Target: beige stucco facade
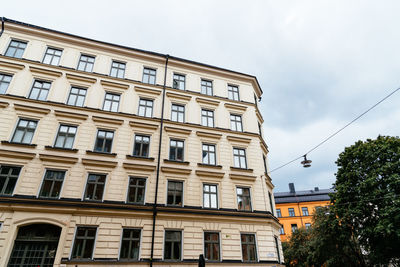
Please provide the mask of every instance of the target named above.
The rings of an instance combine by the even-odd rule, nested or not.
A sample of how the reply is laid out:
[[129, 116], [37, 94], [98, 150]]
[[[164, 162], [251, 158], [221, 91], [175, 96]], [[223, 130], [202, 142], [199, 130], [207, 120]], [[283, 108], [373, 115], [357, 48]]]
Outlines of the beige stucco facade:
[[[0, 165], [22, 167], [12, 194], [0, 195], [0, 266], [7, 266], [20, 227], [37, 223], [56, 225], [61, 229], [53, 266], [149, 266], [153, 231], [153, 214], [156, 209], [153, 265], [174, 266], [195, 266], [200, 254], [204, 254], [204, 231], [219, 232], [220, 261], [210, 262], [206, 266], [249, 266], [242, 259], [241, 233], [249, 233], [256, 237], [257, 259], [250, 266], [272, 266], [283, 260], [280, 241], [278, 243], [279, 257], [275, 239], [279, 237], [280, 224], [271, 209], [274, 205], [271, 180], [266, 174], [262, 157], [267, 157], [268, 150], [258, 126], [264, 123], [254, 98], [260, 98], [262, 92], [255, 77], [198, 63], [169, 57], [167, 68], [165, 56], [90, 40], [6, 20], [5, 29], [0, 38], [0, 73], [12, 76], [6, 92], [0, 95]], [[72, 253], [76, 229], [80, 226], [94, 226], [97, 230], [92, 258], [74, 260]], [[139, 260], [120, 261], [121, 234], [124, 227], [141, 229]], [[46, 170], [64, 170], [65, 175], [59, 197], [50, 199], [41, 197], [40, 193]], [[164, 232], [169, 229], [182, 231], [181, 260], [170, 262], [164, 260]], [[101, 201], [87, 201], [84, 196], [89, 172], [107, 175]], [[127, 203], [129, 177], [146, 178], [144, 204], [140, 205]], [[30, 144], [12, 142], [19, 119], [36, 120], [37, 124]], [[61, 124], [76, 126], [77, 130], [72, 149], [55, 148], [54, 143]], [[167, 206], [167, 181], [178, 181], [183, 183], [183, 202], [181, 206]], [[98, 129], [115, 132], [110, 153], [93, 152]], [[134, 136], [138, 134], [150, 136], [149, 156], [144, 158], [133, 157]], [[217, 186], [217, 209], [203, 208], [203, 186], [206, 182]], [[45, 100], [28, 99], [34, 80], [48, 81], [52, 84]], [[71, 87], [85, 88], [87, 92], [83, 108], [66, 104]], [[236, 187], [250, 188], [251, 211], [238, 211]], [[170, 139], [184, 140], [184, 161], [169, 160]], [[27, 45], [20, 59], [5, 55], [11, 40], [23, 40]], [[59, 65], [42, 64], [47, 47], [53, 47], [63, 50]], [[104, 96], [107, 92], [120, 95], [118, 112], [103, 111]], [[215, 145], [216, 165], [202, 164], [202, 143]], [[76, 70], [81, 53], [95, 56], [92, 72]], [[246, 168], [234, 168], [233, 147], [246, 150]], [[125, 63], [125, 78], [110, 77], [110, 67], [113, 60]], [[152, 117], [138, 116], [140, 98], [153, 101]], [[184, 122], [171, 121], [171, 104], [178, 104], [185, 107]], [[214, 111], [214, 127], [201, 126], [201, 108]], [[141, 82], [145, 66], [156, 70], [156, 85]], [[185, 90], [172, 89], [174, 72], [185, 75]], [[243, 131], [231, 131], [230, 114], [241, 115]], [[201, 79], [212, 81], [213, 96], [201, 94]], [[239, 87], [240, 101], [228, 99], [228, 83]], [[164, 121], [160, 123], [164, 96]], [[154, 206], [158, 172], [157, 205]], [[161, 125], [162, 129], [161, 147], [159, 143]]]

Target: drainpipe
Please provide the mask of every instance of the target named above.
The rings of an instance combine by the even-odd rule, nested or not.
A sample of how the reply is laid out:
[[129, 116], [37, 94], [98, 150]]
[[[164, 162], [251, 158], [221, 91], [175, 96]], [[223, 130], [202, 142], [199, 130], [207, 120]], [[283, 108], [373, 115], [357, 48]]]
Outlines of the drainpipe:
[[156, 178], [155, 195], [153, 207], [153, 216], [152, 233], [151, 246], [150, 267], [154, 266], [153, 265], [154, 247], [155, 234], [155, 230], [157, 211], [158, 186], [159, 182], [160, 166], [161, 149], [163, 130], [164, 113], [165, 97], [166, 83], [167, 69], [169, 56], [167, 53], [166, 58], [164, 76], [163, 91], [162, 102], [161, 117], [160, 128], [159, 141], [157, 165]]
[[1, 17], [1, 22], [2, 26], [1, 24], [0, 38], [1, 37], [4, 31], [4, 17]]

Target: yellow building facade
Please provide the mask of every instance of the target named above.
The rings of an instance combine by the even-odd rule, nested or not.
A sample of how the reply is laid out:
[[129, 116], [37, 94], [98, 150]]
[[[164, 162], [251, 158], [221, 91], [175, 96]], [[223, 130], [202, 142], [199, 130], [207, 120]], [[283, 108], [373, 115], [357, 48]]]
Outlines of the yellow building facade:
[[273, 184], [266, 173], [268, 149], [262, 137], [262, 117], [257, 105], [263, 91], [254, 76], [170, 56], [93, 40], [3, 18], [0, 46], [0, 266], [20, 266], [24, 264], [43, 266], [197, 266], [199, 255], [203, 255], [208, 266], [272, 266], [278, 266], [283, 260], [279, 235], [280, 224], [274, 211]]
[[282, 242], [288, 241], [292, 233], [299, 228], [309, 228], [312, 224], [312, 216], [317, 208], [328, 206], [330, 203], [330, 198], [328, 194], [334, 191], [331, 189], [320, 189], [316, 187], [312, 190], [296, 191], [293, 183], [289, 183], [290, 192], [275, 192], [274, 194], [276, 205], [276, 213], [280, 223], [282, 224], [282, 228], [280, 230], [280, 235]]

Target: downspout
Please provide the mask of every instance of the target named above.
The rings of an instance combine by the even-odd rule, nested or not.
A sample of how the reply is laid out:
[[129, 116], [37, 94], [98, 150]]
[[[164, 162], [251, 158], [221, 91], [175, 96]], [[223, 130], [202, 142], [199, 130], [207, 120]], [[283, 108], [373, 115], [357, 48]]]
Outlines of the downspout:
[[1, 17], [1, 22], [2, 26], [1, 24], [0, 38], [1, 37], [4, 31], [4, 17]]
[[151, 246], [150, 267], [154, 266], [153, 265], [154, 247], [155, 234], [155, 230], [157, 211], [158, 186], [159, 184], [160, 165], [161, 149], [163, 130], [164, 113], [165, 97], [166, 83], [167, 69], [169, 56], [167, 53], [166, 58], [166, 60], [164, 74], [163, 92], [162, 101], [161, 115], [160, 128], [159, 140], [158, 155], [157, 165], [156, 178], [155, 196], [154, 200], [153, 209], [153, 216], [152, 233]]

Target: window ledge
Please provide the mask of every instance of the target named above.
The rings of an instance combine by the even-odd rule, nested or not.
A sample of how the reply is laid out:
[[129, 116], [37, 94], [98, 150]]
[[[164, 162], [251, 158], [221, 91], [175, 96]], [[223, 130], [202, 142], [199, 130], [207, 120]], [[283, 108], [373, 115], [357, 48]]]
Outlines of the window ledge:
[[28, 147], [33, 147], [31, 148], [38, 146], [35, 144], [29, 144], [14, 142], [6, 141], [4, 140], [0, 142], [2, 143], [0, 144], [5, 145], [17, 146]]
[[245, 172], [252, 173], [253, 171], [253, 169], [244, 168], [234, 167], [231, 166], [230, 168], [232, 171], [236, 171]]
[[222, 169], [222, 165], [217, 165], [207, 164], [201, 163], [197, 163], [198, 166], [201, 167], [209, 168]]
[[60, 151], [65, 152], [77, 153], [78, 151], [78, 149], [61, 148], [59, 147], [49, 146], [45, 146], [45, 149], [48, 150]]
[[189, 165], [190, 163], [191, 162], [183, 161], [178, 161], [174, 160], [164, 159], [164, 163], [180, 164], [181, 165]]
[[131, 155], [126, 155], [126, 159], [133, 159], [147, 161], [154, 161], [154, 158], [152, 157], [146, 157]]
[[88, 150], [86, 150], [86, 153], [90, 155], [100, 155], [108, 157], [116, 157], [117, 154], [115, 153], [100, 152]]

